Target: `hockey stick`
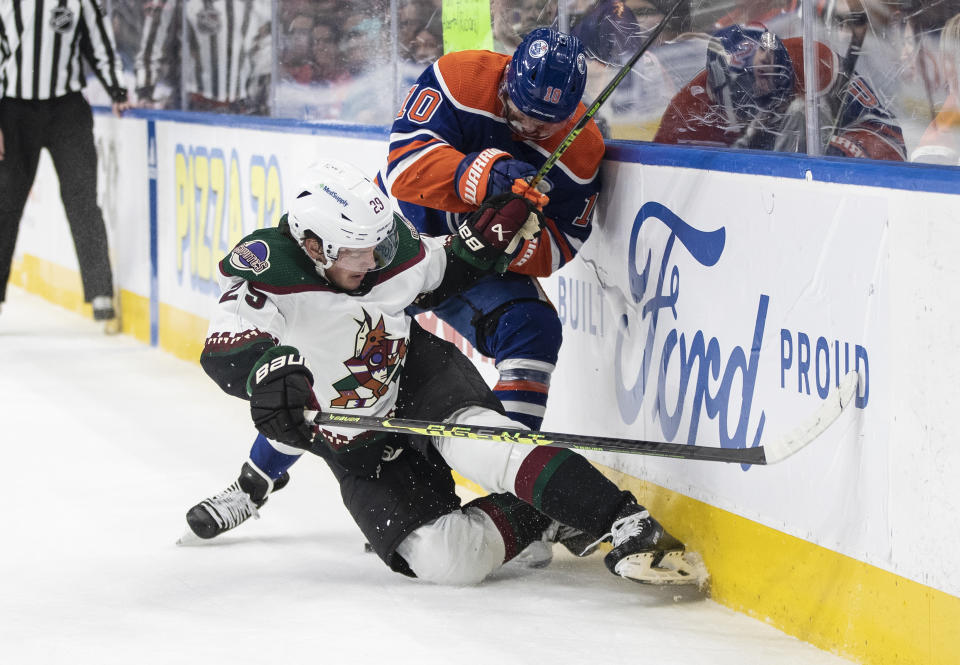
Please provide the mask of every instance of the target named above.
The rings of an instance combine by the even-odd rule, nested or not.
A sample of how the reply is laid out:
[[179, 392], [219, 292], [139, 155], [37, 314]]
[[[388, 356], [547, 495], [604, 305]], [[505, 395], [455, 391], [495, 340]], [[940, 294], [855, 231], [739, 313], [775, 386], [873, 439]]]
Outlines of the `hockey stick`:
[[306, 418], [321, 426], [338, 426], [387, 432], [403, 431], [412, 434], [539, 445], [585, 450], [635, 454], [717, 462], [765, 465], [778, 463], [802, 449], [833, 423], [853, 400], [857, 391], [858, 377], [857, 371], [851, 371], [828, 395], [823, 404], [791, 432], [766, 445], [750, 448], [729, 448], [557, 433], [516, 428], [497, 428], [454, 423], [441, 423], [409, 419], [305, 412]]
[[636, 52], [601, 92], [583, 115], [569, 132], [564, 139], [547, 159], [529, 183], [528, 188], [535, 189], [540, 182], [565, 152], [595, 114], [620, 83], [640, 57], [645, 53], [664, 29], [675, 12], [684, 0], [677, 0], [666, 13], [661, 21]]

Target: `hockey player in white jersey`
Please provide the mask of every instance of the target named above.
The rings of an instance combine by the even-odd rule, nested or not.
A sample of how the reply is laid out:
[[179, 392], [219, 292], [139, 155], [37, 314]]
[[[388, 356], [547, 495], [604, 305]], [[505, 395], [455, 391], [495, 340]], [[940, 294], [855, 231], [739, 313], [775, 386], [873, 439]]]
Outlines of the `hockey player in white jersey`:
[[[229, 394], [249, 399], [253, 421], [270, 446], [254, 451], [237, 481], [220, 493], [197, 504], [187, 515], [193, 533], [210, 539], [245, 520], [290, 478], [270, 473], [277, 460], [310, 451], [324, 459], [340, 483], [343, 501], [374, 551], [396, 572], [444, 584], [475, 584], [548, 532], [579, 536], [581, 542], [613, 540], [604, 562], [613, 573], [645, 583], [688, 583], [697, 580], [680, 544], [627, 492], [620, 490], [582, 457], [569, 449], [331, 428], [317, 429], [304, 415], [305, 410], [516, 427], [472, 364], [452, 345], [423, 331], [404, 310], [413, 302], [428, 307], [469, 287], [490, 270], [504, 270], [523, 239], [537, 233], [543, 217], [527, 200], [509, 193], [492, 199], [461, 223], [456, 236], [421, 237], [407, 221], [391, 212], [380, 191], [353, 166], [329, 159], [314, 167], [278, 227], [260, 230], [244, 238], [220, 264], [222, 289], [201, 360], [204, 370]], [[450, 469], [474, 480], [492, 493], [461, 507]]]

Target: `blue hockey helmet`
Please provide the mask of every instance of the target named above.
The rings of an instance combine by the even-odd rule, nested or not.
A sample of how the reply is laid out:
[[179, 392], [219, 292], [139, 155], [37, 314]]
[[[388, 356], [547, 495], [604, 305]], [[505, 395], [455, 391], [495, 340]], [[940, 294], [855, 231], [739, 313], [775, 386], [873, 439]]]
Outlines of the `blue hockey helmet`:
[[530, 32], [518, 46], [507, 69], [506, 86], [510, 100], [521, 112], [535, 119], [550, 123], [563, 122], [573, 114], [584, 92], [587, 75], [586, 57], [580, 40], [576, 37], [547, 28], [541, 27]]
[[788, 52], [781, 39], [760, 24], [745, 26], [734, 25], [719, 30], [712, 35], [707, 50], [707, 79], [708, 93], [714, 101], [722, 105], [730, 123], [749, 122], [762, 111], [782, 111], [793, 97], [795, 78], [794, 67]]

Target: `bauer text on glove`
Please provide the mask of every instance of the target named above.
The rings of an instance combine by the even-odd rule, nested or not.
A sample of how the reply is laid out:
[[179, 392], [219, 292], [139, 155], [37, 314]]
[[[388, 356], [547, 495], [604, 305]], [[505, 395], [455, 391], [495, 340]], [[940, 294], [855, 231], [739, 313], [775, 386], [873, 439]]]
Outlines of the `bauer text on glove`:
[[499, 272], [503, 272], [520, 247], [523, 239], [532, 239], [539, 233], [542, 222], [542, 215], [527, 199], [511, 193], [496, 195], [486, 201], [479, 209], [461, 222], [451, 245], [452, 252], [462, 260], [479, 269], [486, 270], [493, 268]]
[[277, 346], [265, 353], [256, 364], [248, 377], [247, 390], [250, 397], [251, 416], [259, 432], [270, 439], [296, 447], [305, 448], [310, 446], [314, 433], [313, 425], [305, 420], [304, 409], [321, 410], [312, 389], [313, 378], [304, 358], [295, 347], [287, 346]]

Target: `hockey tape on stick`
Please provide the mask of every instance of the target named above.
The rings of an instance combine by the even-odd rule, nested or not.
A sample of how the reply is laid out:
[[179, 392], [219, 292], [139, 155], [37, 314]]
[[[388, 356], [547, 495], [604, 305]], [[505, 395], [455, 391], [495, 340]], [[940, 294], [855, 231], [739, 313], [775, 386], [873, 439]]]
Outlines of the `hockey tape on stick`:
[[566, 151], [601, 106], [617, 87], [640, 57], [645, 53], [664, 29], [670, 19], [684, 0], [678, 0], [666, 13], [661, 21], [636, 52], [601, 92], [583, 115], [545, 162], [529, 183], [529, 188], [535, 188]]
[[539, 445], [585, 450], [634, 454], [718, 462], [764, 465], [775, 464], [791, 456], [809, 444], [834, 422], [855, 398], [859, 375], [853, 370], [845, 376], [838, 387], [834, 388], [816, 411], [789, 433], [767, 445], [750, 448], [727, 448], [569, 434], [511, 428], [498, 428], [452, 423], [440, 423], [409, 419], [323, 413], [319, 415], [314, 411], [305, 411], [305, 417], [320, 426], [337, 426], [388, 432], [400, 431], [412, 434]]

